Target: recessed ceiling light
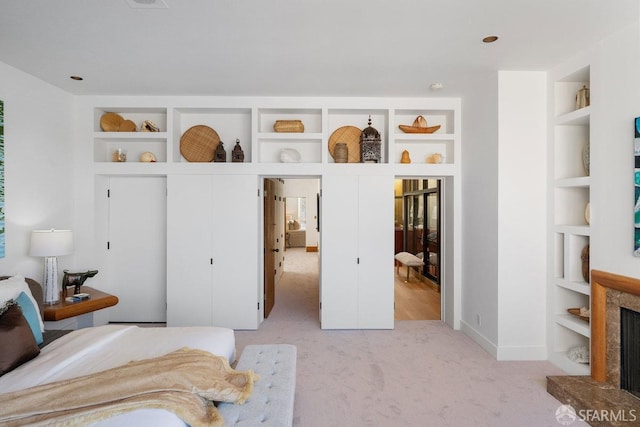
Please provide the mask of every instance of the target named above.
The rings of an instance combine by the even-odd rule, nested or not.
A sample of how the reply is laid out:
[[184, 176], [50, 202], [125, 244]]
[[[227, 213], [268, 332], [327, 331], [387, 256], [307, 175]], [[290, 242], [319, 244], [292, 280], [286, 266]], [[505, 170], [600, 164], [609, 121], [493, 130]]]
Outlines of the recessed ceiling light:
[[83, 78], [79, 76], [73, 75], [69, 77], [73, 80], [80, 81], [84, 80], [83, 79]]
[[485, 37], [481, 40], [485, 43], [492, 43], [498, 40], [498, 36], [486, 36], [488, 37]]
[[439, 90], [443, 88], [443, 84], [441, 83], [434, 83], [430, 85], [430, 88], [433, 90]]
[[168, 9], [168, 5], [166, 4], [164, 0], [125, 0], [130, 7], [134, 9]]

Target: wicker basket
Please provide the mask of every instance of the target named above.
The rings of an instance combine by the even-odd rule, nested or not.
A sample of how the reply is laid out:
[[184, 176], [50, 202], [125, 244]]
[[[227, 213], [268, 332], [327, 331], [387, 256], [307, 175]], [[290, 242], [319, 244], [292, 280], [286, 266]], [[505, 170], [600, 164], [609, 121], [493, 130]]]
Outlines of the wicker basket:
[[300, 133], [304, 132], [304, 125], [301, 120], [278, 120], [274, 123], [273, 127], [275, 132], [295, 132]]
[[219, 136], [215, 130], [205, 125], [196, 125], [184, 132], [180, 141], [180, 151], [182, 155], [187, 161], [194, 162], [209, 162], [214, 161], [215, 151], [220, 141]]
[[102, 115], [100, 119], [100, 126], [103, 131], [108, 132], [115, 132], [119, 131], [119, 128], [124, 119], [121, 115], [117, 113], [109, 112]]
[[120, 132], [136, 132], [137, 130], [137, 125], [131, 120], [123, 120], [120, 124], [118, 130]]

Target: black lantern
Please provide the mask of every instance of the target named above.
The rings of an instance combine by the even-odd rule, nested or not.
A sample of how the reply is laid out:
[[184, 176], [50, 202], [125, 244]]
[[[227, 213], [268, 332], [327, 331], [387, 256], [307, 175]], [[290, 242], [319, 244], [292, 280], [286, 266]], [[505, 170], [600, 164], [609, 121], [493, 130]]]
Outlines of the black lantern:
[[226, 162], [226, 152], [223, 146], [223, 142], [221, 140], [216, 148], [214, 156], [214, 162]]
[[362, 131], [360, 138], [360, 147], [361, 157], [360, 159], [361, 163], [380, 163], [381, 159], [381, 140], [379, 132], [375, 128], [371, 127], [371, 116], [369, 116], [368, 124], [369, 126]]
[[244, 160], [244, 153], [240, 145], [240, 140], [236, 138], [236, 144], [233, 149], [232, 152], [232, 162], [243, 162]]

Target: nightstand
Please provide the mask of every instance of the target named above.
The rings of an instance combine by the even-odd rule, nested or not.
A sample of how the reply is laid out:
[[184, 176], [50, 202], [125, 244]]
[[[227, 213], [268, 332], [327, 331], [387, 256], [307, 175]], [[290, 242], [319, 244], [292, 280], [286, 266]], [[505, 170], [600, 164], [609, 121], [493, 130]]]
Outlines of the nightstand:
[[45, 330], [58, 329], [76, 329], [93, 326], [93, 312], [102, 309], [116, 305], [119, 299], [115, 296], [87, 286], [82, 286], [81, 291], [90, 295], [89, 299], [77, 302], [67, 302], [63, 297], [59, 303], [52, 305], [44, 305], [43, 319], [45, 323]]

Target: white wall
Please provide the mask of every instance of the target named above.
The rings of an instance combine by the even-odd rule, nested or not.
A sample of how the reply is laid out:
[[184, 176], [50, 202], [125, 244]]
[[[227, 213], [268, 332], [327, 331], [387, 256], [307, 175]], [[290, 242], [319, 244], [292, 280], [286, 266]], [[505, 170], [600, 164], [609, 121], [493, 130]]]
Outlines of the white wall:
[[640, 274], [640, 258], [633, 256], [634, 161], [633, 156], [634, 118], [640, 116], [640, 30], [637, 24], [624, 29], [602, 41], [596, 48], [597, 57], [591, 68], [592, 91], [591, 154], [591, 240], [590, 244], [591, 268], [638, 278]]
[[[500, 359], [546, 359], [545, 323], [546, 319], [545, 280], [546, 260], [546, 73], [501, 71], [486, 77], [487, 81], [480, 83], [474, 96], [463, 99], [464, 126], [463, 139], [464, 160], [463, 167], [463, 261], [462, 329], [491, 354]], [[523, 311], [528, 320], [522, 323]]]
[[[501, 72], [499, 77], [478, 81], [476, 94], [463, 99], [463, 215], [463, 263], [462, 330], [498, 359], [543, 358], [544, 349], [546, 248], [539, 248], [546, 231], [535, 234], [546, 215], [544, 209], [546, 198], [538, 193], [547, 186], [543, 166], [542, 149], [530, 151], [537, 138], [546, 142], [538, 127], [547, 117], [538, 110], [547, 88], [540, 86], [542, 76], [526, 72]], [[640, 29], [637, 23], [604, 39], [593, 48], [591, 72], [592, 123], [591, 160], [591, 268], [640, 278], [640, 258], [633, 257], [633, 119], [640, 115]], [[523, 200], [517, 186], [524, 186], [531, 200]], [[535, 100], [530, 105], [518, 96]], [[524, 160], [528, 162], [521, 167], [513, 167]], [[517, 137], [518, 128], [522, 129], [522, 137]], [[527, 219], [517, 220], [522, 214]], [[526, 247], [520, 248], [524, 240]]]
[[500, 71], [498, 76], [499, 84], [499, 99], [498, 208], [498, 339], [497, 359], [502, 360], [515, 360], [547, 359], [545, 332], [546, 312], [546, 265], [547, 131], [547, 72]]
[[306, 197], [306, 211], [307, 215], [306, 222], [306, 247], [318, 247], [317, 216], [317, 197], [320, 187], [320, 182], [319, 178], [307, 179], [300, 178], [298, 179], [285, 179], [284, 192], [285, 197]]
[[[461, 329], [494, 355], [498, 339], [498, 239], [498, 133], [498, 99], [497, 74], [491, 74], [477, 80], [476, 91], [473, 96], [465, 97], [462, 102], [462, 148], [464, 157], [462, 164], [463, 207], [462, 218], [462, 243], [463, 247], [462, 284], [462, 300]], [[482, 321], [476, 322], [479, 314]]]
[[[4, 101], [5, 123], [5, 201], [6, 223], [6, 257], [0, 260], [0, 275], [21, 274], [42, 281], [43, 259], [28, 256], [30, 233], [33, 229], [66, 228], [74, 230], [74, 215], [73, 144], [75, 124], [73, 110], [74, 100], [73, 96], [5, 64], [0, 62], [0, 99]], [[59, 273], [65, 268], [73, 268], [74, 256], [59, 257]]]

